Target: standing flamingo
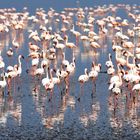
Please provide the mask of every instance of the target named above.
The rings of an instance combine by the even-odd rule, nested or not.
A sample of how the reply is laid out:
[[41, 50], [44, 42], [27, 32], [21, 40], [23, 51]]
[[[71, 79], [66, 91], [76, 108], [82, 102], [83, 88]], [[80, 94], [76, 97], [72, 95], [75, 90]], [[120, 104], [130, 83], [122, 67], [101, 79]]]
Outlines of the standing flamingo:
[[[92, 81], [95, 88], [95, 93], [96, 91], [96, 85], [95, 81], [98, 76], [99, 73], [101, 69], [101, 65], [100, 64], [96, 65], [95, 65], [93, 61], [92, 64], [91, 71], [89, 73], [89, 77]], [[93, 91], [93, 90], [92, 89], [92, 91]]]
[[112, 55], [109, 53], [108, 57], [109, 59], [110, 60], [106, 61], [105, 65], [108, 67], [112, 67], [113, 65], [112, 59]]
[[46, 70], [46, 77], [42, 79], [42, 85], [45, 87], [46, 91], [50, 91], [51, 95], [51, 98], [48, 100], [50, 101], [52, 97], [54, 85], [54, 83], [51, 76], [51, 78], [49, 78], [49, 73], [47, 72], [50, 72], [50, 68], [48, 67]]
[[81, 92], [80, 93], [80, 97], [79, 96], [78, 101], [80, 101], [80, 98], [82, 94], [83, 94], [82, 90], [83, 84], [89, 80], [88, 69], [86, 67], [84, 71], [85, 71], [85, 74], [79, 76], [78, 80], [80, 84], [80, 88]]

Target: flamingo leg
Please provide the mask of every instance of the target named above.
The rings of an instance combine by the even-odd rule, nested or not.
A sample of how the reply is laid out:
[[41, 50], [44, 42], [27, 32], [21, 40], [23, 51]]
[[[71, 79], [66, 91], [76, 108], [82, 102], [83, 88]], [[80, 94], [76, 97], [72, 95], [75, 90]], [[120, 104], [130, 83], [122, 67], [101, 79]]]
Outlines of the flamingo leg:
[[79, 102], [80, 100], [80, 99], [83, 94], [83, 83], [80, 83], [80, 95], [78, 99]]
[[118, 103], [118, 98], [116, 94], [114, 96], [114, 109], [116, 110]]
[[111, 102], [113, 101], [111, 101], [112, 99], [111, 92], [108, 99], [108, 100], [109, 105], [113, 105], [112, 104]]
[[13, 81], [14, 89], [14, 91], [13, 89], [15, 95], [16, 82], [15, 76], [13, 80], [14, 82]]
[[134, 95], [133, 98], [133, 102], [135, 106], [136, 101], [136, 97]]
[[66, 94], [70, 93], [69, 92], [70, 83], [69, 80], [69, 74], [68, 77], [66, 79]]
[[11, 88], [11, 78], [8, 78], [8, 83], [7, 81], [8, 87], [8, 92], [10, 92]]
[[54, 95], [53, 90], [50, 91], [50, 96], [49, 101], [53, 100], [52, 99], [53, 93]]
[[128, 101], [128, 96], [127, 92], [125, 93], [126, 97], [126, 104]]
[[80, 38], [76, 37], [76, 46], [79, 46], [79, 39]]

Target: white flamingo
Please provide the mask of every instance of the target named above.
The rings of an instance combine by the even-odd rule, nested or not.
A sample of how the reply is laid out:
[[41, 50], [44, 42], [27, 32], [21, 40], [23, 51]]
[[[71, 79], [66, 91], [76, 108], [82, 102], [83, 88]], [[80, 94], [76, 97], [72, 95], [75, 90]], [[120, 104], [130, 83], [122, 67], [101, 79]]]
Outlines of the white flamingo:
[[113, 65], [112, 59], [112, 55], [109, 53], [108, 57], [108, 61], [106, 61], [105, 65], [108, 67], [112, 67]]
[[24, 56], [20, 55], [18, 57], [18, 63], [17, 74], [20, 76], [22, 72], [22, 67], [21, 58], [24, 59]]
[[[93, 83], [95, 90], [96, 93], [96, 85], [95, 81], [97, 78], [100, 71], [99, 69], [101, 68], [99, 67], [100, 68], [95, 67], [95, 66], [93, 62], [92, 61], [92, 66], [91, 70], [88, 75], [89, 77], [93, 82]], [[97, 66], [99, 66], [98, 64]]]
[[75, 63], [75, 57], [73, 57], [73, 59], [71, 63], [66, 65], [66, 71], [70, 74], [72, 74], [74, 71], [76, 66]]
[[[80, 95], [81, 97], [83, 84], [89, 80], [88, 69], [86, 67], [84, 71], [85, 71], [85, 74], [79, 76], [78, 80], [80, 84], [80, 91], [81, 89]], [[79, 96], [78, 101], [80, 101], [80, 97]]]

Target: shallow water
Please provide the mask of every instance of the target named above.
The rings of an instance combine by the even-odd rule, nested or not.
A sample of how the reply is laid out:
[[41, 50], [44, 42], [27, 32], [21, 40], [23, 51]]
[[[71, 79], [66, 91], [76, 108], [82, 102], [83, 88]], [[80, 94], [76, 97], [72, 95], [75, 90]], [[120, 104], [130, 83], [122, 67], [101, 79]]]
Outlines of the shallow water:
[[[0, 122], [1, 128], [0, 139], [46, 139], [44, 138], [53, 139], [138, 139], [140, 136], [140, 121], [139, 114], [140, 116], [139, 101], [135, 105], [131, 100], [129, 105], [127, 105], [124, 92], [130, 92], [124, 89], [118, 99], [118, 105], [116, 110], [114, 110], [113, 97], [108, 90], [108, 84], [109, 76], [105, 73], [100, 73], [95, 83], [89, 81], [83, 85], [83, 93], [79, 101], [77, 100], [81, 92], [78, 80], [79, 75], [84, 74], [84, 68], [86, 67], [90, 70], [92, 61], [102, 64], [102, 72], [106, 71], [105, 61], [108, 59], [108, 52], [112, 53], [114, 60], [114, 53], [111, 47], [114, 35], [109, 30], [107, 35], [100, 35], [99, 43], [102, 47], [96, 50], [96, 51], [84, 45], [82, 41], [80, 41], [78, 47], [73, 51], [76, 58], [76, 68], [74, 74], [69, 77], [69, 82], [70, 86], [67, 92], [63, 82], [58, 86], [56, 85], [53, 92], [52, 100], [49, 102], [50, 92], [47, 93], [45, 89], [41, 84], [41, 80], [45, 75], [39, 79], [38, 77], [33, 77], [26, 72], [27, 69], [31, 68], [31, 60], [28, 65], [26, 60], [29, 52], [28, 43], [29, 42], [27, 29], [32, 28], [33, 30], [38, 29], [38, 26], [31, 22], [24, 31], [13, 33], [16, 38], [21, 44], [19, 49], [14, 49], [14, 56], [11, 58], [7, 57], [6, 52], [8, 48], [12, 46], [12, 31], [3, 37], [1, 34], [1, 45], [2, 55], [5, 62], [6, 66], [17, 64], [17, 59], [19, 54], [22, 54], [25, 58], [22, 62], [22, 75], [12, 80], [10, 92], [8, 95], [8, 88], [6, 87], [4, 96], [0, 96]], [[72, 62], [72, 51], [66, 47], [66, 59]], [[111, 12], [101, 15], [97, 15], [94, 19], [102, 18], [112, 14]], [[124, 18], [120, 12], [126, 12], [122, 9], [119, 9], [115, 14]], [[69, 37], [69, 41], [75, 42], [75, 37], [68, 33]], [[57, 68], [59, 67], [62, 58], [58, 51], [58, 56], [61, 59], [57, 61]], [[98, 33], [98, 28], [95, 24], [95, 32]], [[53, 61], [51, 66], [53, 69]], [[42, 45], [38, 43], [40, 47]]]

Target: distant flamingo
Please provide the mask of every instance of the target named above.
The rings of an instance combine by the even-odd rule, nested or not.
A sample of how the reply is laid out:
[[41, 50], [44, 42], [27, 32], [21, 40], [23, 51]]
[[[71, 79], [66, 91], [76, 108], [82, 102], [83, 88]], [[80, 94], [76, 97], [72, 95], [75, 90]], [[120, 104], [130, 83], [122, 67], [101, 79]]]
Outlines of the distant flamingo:
[[75, 30], [74, 24], [73, 23], [72, 28], [70, 31], [75, 35], [76, 39], [76, 46], [78, 46], [79, 42], [79, 38], [81, 34], [81, 33]]
[[[96, 93], [96, 85], [95, 80], [96, 80], [101, 69], [101, 68], [98, 64], [96, 67], [93, 61], [92, 63], [92, 67], [91, 70], [88, 75], [90, 76], [88, 77], [92, 80], [95, 90], [92, 90], [92, 92], [95, 91]], [[99, 66], [99, 69], [98, 67]]]
[[111, 59], [112, 59], [112, 56], [109, 52], [108, 57], [108, 62], [107, 60], [105, 64], [108, 68], [109, 67], [113, 66], [113, 63]]
[[16, 38], [14, 38], [12, 42], [12, 44], [15, 48], [19, 48], [20, 46], [19, 42], [16, 41]]
[[66, 47], [70, 48], [73, 49], [71, 48], [76, 48], [76, 45], [72, 42], [68, 42], [68, 36], [66, 35], [65, 34], [64, 39], [66, 41], [65, 44], [66, 42]]
[[13, 56], [14, 52], [13, 54], [13, 50], [14, 49], [10, 48], [9, 49], [6, 53], [8, 57], [9, 57]]

